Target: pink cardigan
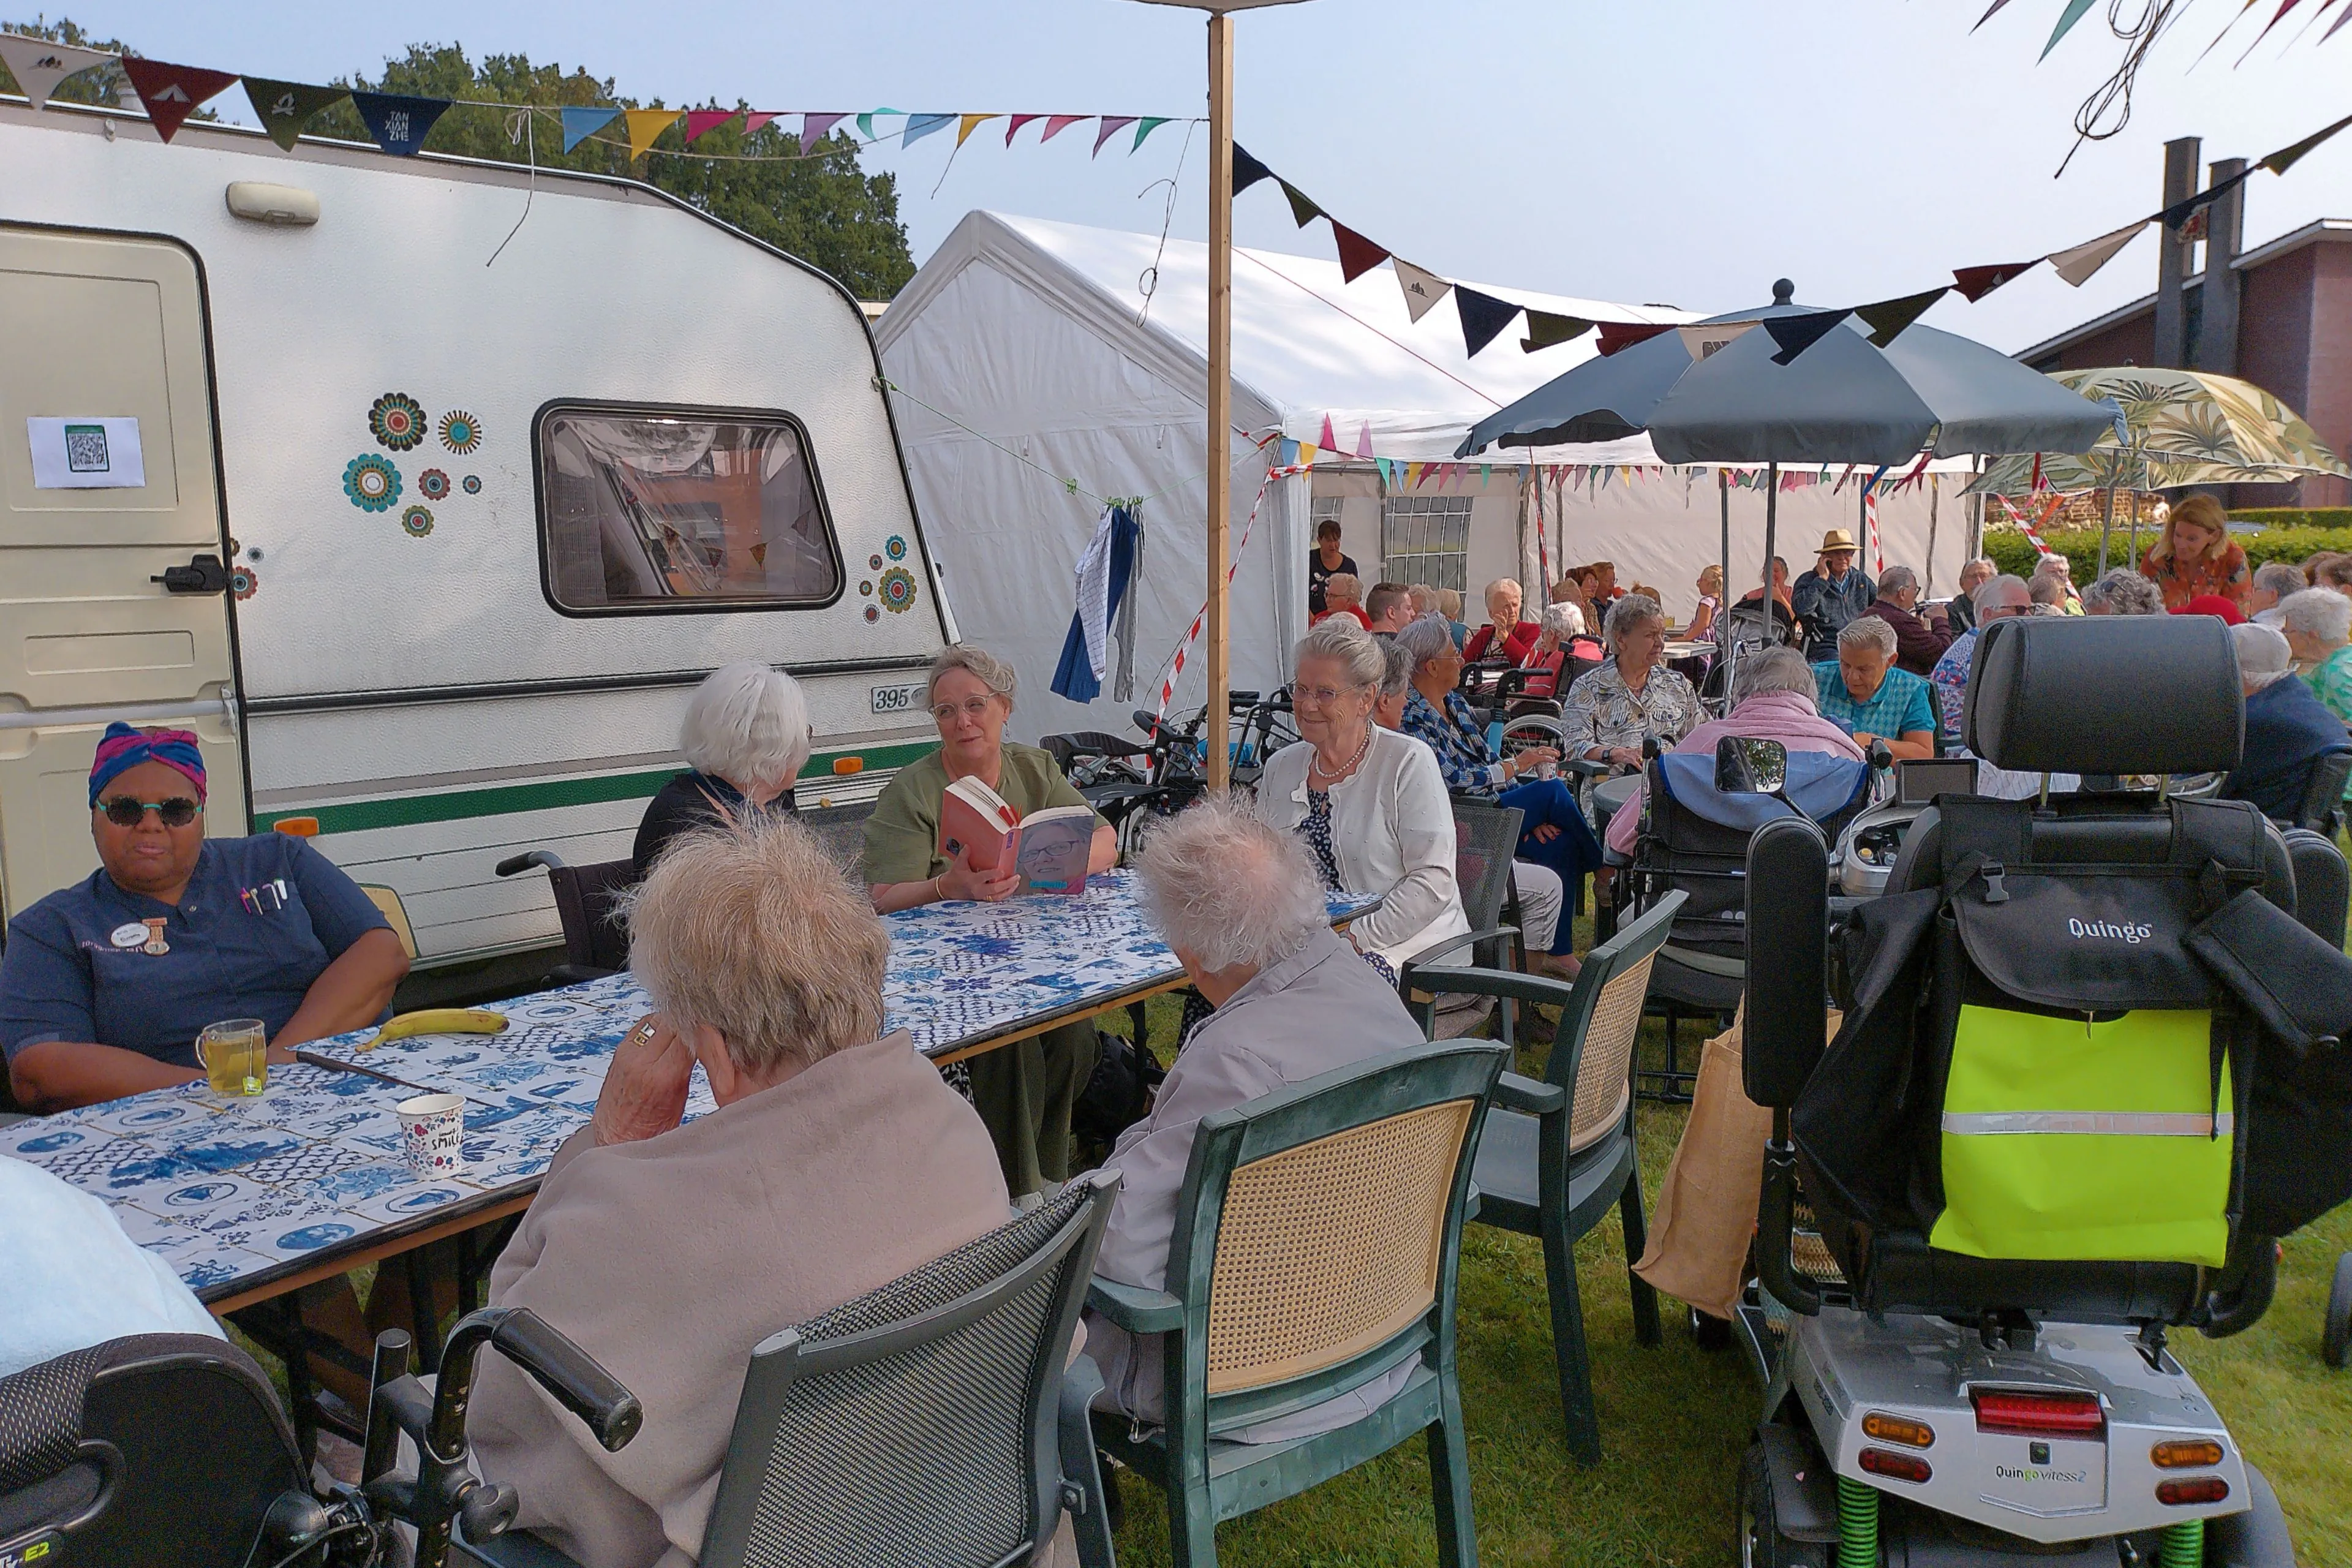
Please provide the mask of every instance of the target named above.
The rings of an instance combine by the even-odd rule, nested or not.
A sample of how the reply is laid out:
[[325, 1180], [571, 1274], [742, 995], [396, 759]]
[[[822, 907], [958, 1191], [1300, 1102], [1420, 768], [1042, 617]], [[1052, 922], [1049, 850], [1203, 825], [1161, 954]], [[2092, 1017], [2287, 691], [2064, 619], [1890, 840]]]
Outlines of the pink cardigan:
[[[1769, 691], [1751, 696], [1724, 718], [1697, 724], [1672, 751], [1678, 753], [1712, 753], [1719, 739], [1733, 737], [1779, 740], [1793, 751], [1828, 752], [1860, 762], [1864, 757], [1849, 734], [1834, 723], [1820, 716], [1813, 702], [1797, 692]], [[1607, 848], [1630, 856], [1636, 841], [1646, 784], [1611, 819], [1606, 835]]]

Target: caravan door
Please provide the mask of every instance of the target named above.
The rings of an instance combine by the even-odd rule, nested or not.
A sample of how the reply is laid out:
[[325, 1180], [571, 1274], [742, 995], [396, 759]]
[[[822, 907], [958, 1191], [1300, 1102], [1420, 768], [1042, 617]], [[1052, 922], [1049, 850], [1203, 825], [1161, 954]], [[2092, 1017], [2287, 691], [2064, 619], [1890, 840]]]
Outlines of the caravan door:
[[206, 832], [226, 837], [247, 832], [245, 776], [233, 710], [234, 666], [201, 275], [194, 256], [171, 241], [0, 226], [0, 906], [12, 914], [95, 868], [85, 784], [95, 745], [110, 720], [191, 728], [201, 737], [210, 784]]

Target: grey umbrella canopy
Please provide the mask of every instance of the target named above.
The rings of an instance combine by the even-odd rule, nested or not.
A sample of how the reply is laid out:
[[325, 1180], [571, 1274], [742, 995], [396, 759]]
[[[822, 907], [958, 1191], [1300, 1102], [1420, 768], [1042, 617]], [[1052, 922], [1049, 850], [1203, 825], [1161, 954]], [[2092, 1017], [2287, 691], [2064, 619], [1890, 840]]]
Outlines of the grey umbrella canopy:
[[[1614, 440], [1646, 432], [1663, 462], [1903, 464], [1929, 448], [1937, 458], [1983, 453], [2084, 452], [2112, 428], [2116, 412], [1974, 341], [1923, 326], [1909, 326], [1882, 351], [1851, 316], [1780, 364], [1783, 349], [1761, 325], [1696, 360], [1683, 332], [1671, 330], [1608, 357], [1583, 363], [1475, 426], [1455, 454], [1466, 458], [1492, 444], [1524, 447]], [[1711, 318], [1709, 325], [1820, 315], [1814, 308], [1790, 303], [1793, 289], [1783, 279], [1771, 306]]]

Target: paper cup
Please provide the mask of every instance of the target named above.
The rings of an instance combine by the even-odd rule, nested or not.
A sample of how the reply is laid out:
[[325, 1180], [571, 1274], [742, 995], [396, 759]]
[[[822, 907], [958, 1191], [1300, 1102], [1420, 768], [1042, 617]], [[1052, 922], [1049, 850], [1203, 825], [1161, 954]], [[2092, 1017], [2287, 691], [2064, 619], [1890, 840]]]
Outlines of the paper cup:
[[403, 1101], [394, 1108], [402, 1128], [404, 1152], [412, 1173], [419, 1180], [437, 1179], [456, 1174], [462, 1165], [463, 1098], [454, 1094], [433, 1094]]

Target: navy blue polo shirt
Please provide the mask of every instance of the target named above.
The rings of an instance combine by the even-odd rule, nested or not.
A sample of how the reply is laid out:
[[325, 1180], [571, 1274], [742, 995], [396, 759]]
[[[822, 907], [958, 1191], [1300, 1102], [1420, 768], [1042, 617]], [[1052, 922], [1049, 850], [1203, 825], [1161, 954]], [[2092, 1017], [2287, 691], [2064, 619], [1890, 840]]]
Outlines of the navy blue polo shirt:
[[248, 837], [205, 840], [195, 869], [176, 907], [118, 886], [102, 868], [82, 882], [46, 897], [11, 921], [0, 968], [0, 1047], [9, 1058], [33, 1045], [57, 1040], [94, 1042], [139, 1052], [173, 1066], [195, 1068], [194, 1039], [205, 1025], [234, 1017], [260, 1017], [273, 1037], [289, 1021], [319, 975], [361, 936], [389, 924], [364, 892], [340, 868], [301, 839], [272, 832]]

